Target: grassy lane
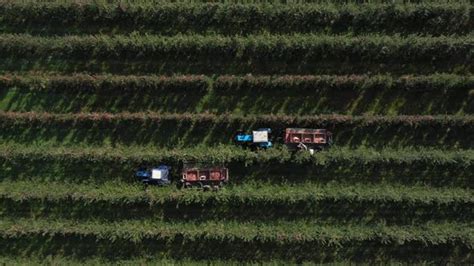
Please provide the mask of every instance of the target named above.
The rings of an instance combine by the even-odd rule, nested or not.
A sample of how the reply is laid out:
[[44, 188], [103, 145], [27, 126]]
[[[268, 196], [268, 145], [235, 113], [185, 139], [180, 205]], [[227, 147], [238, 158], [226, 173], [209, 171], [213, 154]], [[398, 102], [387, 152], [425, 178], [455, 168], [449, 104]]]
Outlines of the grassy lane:
[[34, 144], [38, 146], [90, 146], [94, 147], [111, 146], [144, 146], [178, 148], [193, 147], [201, 145], [214, 147], [221, 144], [231, 144], [234, 133], [241, 129], [248, 130], [271, 127], [275, 143], [283, 143], [286, 127], [326, 128], [334, 133], [334, 146], [356, 148], [361, 146], [379, 148], [433, 147], [452, 150], [470, 148], [474, 146], [474, 139], [470, 138], [474, 133], [474, 115], [458, 116], [355, 116], [333, 115], [303, 116], [273, 115], [250, 115], [246, 116], [227, 114], [222, 115], [204, 114], [179, 114], [139, 113], [90, 113], [68, 114], [0, 112], [0, 125], [2, 129], [0, 139], [5, 144]]
[[427, 149], [387, 149], [379, 150], [361, 148], [357, 149], [335, 148], [312, 155], [308, 153], [299, 153], [293, 154], [283, 147], [278, 147], [264, 151], [254, 152], [233, 146], [201, 147], [186, 149], [158, 149], [151, 147], [117, 147], [87, 148], [41, 147], [13, 145], [2, 145], [0, 149], [0, 177], [9, 180], [30, 179], [34, 177], [38, 180], [67, 180], [74, 183], [89, 182], [103, 182], [109, 180], [133, 181], [133, 171], [141, 164], [153, 164], [165, 163], [171, 165], [176, 177], [184, 161], [202, 161], [226, 164], [230, 170], [233, 182], [238, 183], [247, 180], [270, 180], [274, 182], [290, 182], [315, 181], [326, 182], [334, 180], [352, 182], [391, 182], [409, 184], [423, 183], [437, 186], [442, 185], [472, 187], [474, 154], [472, 150], [460, 150], [454, 151]]
[[388, 224], [418, 224], [430, 221], [471, 221], [474, 217], [474, 191], [457, 188], [433, 188], [421, 186], [402, 186], [381, 184], [377, 185], [322, 184], [306, 183], [294, 186], [265, 183], [253, 183], [227, 187], [217, 193], [188, 190], [176, 190], [173, 186], [164, 188], [150, 187], [146, 189], [137, 183], [133, 184], [110, 182], [101, 185], [60, 183], [56, 182], [45, 183], [41, 182], [21, 181], [11, 182], [5, 181], [0, 183], [0, 212], [3, 217], [39, 217], [79, 219], [99, 219], [112, 220], [152, 218], [159, 220], [230, 220], [255, 221], [297, 220], [301, 219], [331, 223], [349, 223], [354, 222], [371, 223], [383, 221]]
[[405, 114], [424, 115], [447, 114], [474, 114], [474, 77], [469, 75], [437, 74], [422, 76], [360, 75], [278, 76], [216, 76], [188, 75], [160, 76], [152, 75], [144, 76], [90, 75], [76, 74], [69, 76], [10, 73], [0, 76], [0, 110], [22, 112], [28, 111], [61, 113], [74, 112], [138, 112], [149, 111], [179, 113], [189, 112], [196, 113], [200, 112], [246, 114], [282, 114], [303, 115], [333, 113], [353, 115], [368, 114], [394, 115]]

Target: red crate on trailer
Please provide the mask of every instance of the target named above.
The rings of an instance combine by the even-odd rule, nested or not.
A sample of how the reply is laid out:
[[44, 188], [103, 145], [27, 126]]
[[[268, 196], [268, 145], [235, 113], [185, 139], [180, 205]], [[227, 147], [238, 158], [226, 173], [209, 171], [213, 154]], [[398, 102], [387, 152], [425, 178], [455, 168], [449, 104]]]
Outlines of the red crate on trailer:
[[304, 147], [311, 149], [320, 150], [332, 144], [332, 133], [325, 129], [319, 129], [297, 128], [287, 128], [285, 131], [285, 143], [290, 150], [295, 150]]
[[178, 184], [178, 188], [189, 188], [196, 187], [194, 188], [213, 189], [218, 189], [222, 187], [227, 182], [229, 178], [228, 170], [225, 166], [216, 165], [205, 163], [186, 163], [183, 167], [182, 174], [182, 178]]

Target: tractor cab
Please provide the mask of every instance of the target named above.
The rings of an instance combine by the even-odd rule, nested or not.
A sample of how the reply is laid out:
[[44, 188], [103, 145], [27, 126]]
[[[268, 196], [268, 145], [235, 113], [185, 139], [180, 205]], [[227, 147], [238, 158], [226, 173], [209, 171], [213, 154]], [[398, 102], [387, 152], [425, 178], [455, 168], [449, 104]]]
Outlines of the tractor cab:
[[145, 167], [141, 167], [136, 171], [135, 175], [141, 182], [145, 184], [160, 185], [162, 186], [167, 185], [170, 183], [170, 173], [171, 167], [164, 165], [160, 165], [160, 166], [149, 168]]
[[270, 139], [271, 139], [271, 129], [269, 128], [261, 128], [256, 130], [255, 130], [250, 133], [246, 133], [243, 131], [239, 131], [235, 134], [234, 141], [235, 143], [239, 145], [252, 147], [259, 148], [269, 148], [273, 146], [273, 145]]

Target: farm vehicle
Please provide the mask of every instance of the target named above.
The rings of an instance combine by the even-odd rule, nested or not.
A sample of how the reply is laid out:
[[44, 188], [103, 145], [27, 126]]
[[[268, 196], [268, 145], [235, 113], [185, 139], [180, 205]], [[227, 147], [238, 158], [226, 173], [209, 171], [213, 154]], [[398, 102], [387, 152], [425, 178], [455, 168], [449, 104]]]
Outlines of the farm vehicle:
[[253, 148], [269, 148], [273, 145], [270, 139], [271, 139], [271, 129], [269, 128], [262, 128], [252, 131], [252, 133], [245, 133], [245, 132], [241, 130], [236, 133], [233, 140], [236, 144]]
[[[223, 166], [214, 165], [206, 163], [185, 163], [181, 172], [181, 179], [176, 182], [177, 188], [200, 188], [204, 190], [218, 190], [224, 186], [228, 181], [229, 177], [228, 169]], [[325, 129], [290, 128], [286, 128], [284, 135], [284, 143], [290, 151], [303, 150], [308, 151], [312, 154], [332, 145], [333, 141], [331, 132]], [[171, 167], [164, 165], [160, 165], [156, 167], [141, 167], [136, 171], [135, 175], [142, 183], [161, 186], [169, 185], [171, 181]], [[273, 144], [270, 139], [271, 128], [262, 128], [252, 131], [251, 134], [240, 131], [234, 136], [234, 141], [240, 145], [258, 148], [271, 148]]]
[[[312, 155], [315, 151], [319, 151], [333, 144], [331, 132], [325, 129], [292, 128], [286, 128], [283, 137], [284, 143], [290, 151], [301, 150], [309, 151]], [[262, 128], [254, 131], [250, 134], [243, 131], [238, 131], [234, 137], [234, 142], [240, 145], [255, 148], [269, 148], [273, 146], [273, 144], [270, 140], [271, 128]]]
[[147, 185], [157, 185], [162, 186], [169, 185], [170, 183], [170, 173], [171, 167], [165, 165], [161, 165], [159, 166], [150, 168], [146, 167], [141, 167], [136, 171], [135, 176], [143, 183]]
[[219, 166], [202, 163], [188, 163], [184, 165], [181, 173], [182, 177], [180, 181], [178, 181], [177, 186], [179, 188], [201, 188], [204, 190], [218, 190], [224, 186], [228, 181], [229, 176], [227, 168], [223, 166]]
[[[209, 164], [188, 163], [184, 165], [181, 174], [181, 178], [177, 183], [177, 188], [199, 188], [205, 190], [219, 190], [229, 179], [228, 169], [222, 166], [218, 166]], [[171, 167], [165, 165], [161, 165], [156, 167], [141, 167], [136, 171], [135, 175], [140, 181], [146, 185], [168, 186], [171, 182]]]
[[319, 151], [325, 148], [330, 146], [333, 142], [332, 137], [332, 133], [325, 129], [317, 129], [295, 128], [287, 128], [285, 131], [284, 143], [288, 148], [290, 150], [308, 150], [312, 155], [315, 151]]

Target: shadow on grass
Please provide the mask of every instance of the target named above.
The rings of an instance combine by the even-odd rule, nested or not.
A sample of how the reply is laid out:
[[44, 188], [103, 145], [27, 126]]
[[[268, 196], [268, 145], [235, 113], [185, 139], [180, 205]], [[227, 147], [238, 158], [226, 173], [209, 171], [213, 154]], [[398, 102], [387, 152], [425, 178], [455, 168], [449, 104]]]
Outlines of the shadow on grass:
[[377, 237], [371, 240], [351, 240], [339, 245], [324, 244], [319, 240], [305, 241], [294, 239], [286, 241], [268, 240], [256, 238], [248, 240], [237, 238], [222, 238], [210, 235], [190, 238], [180, 234], [163, 237], [143, 237], [137, 240], [117, 237], [112, 241], [105, 237], [92, 234], [84, 234], [69, 232], [58, 234], [46, 234], [38, 233], [17, 234], [10, 236], [1, 236], [0, 243], [3, 247], [0, 254], [12, 256], [27, 255], [42, 258], [53, 255], [59, 255], [81, 259], [98, 256], [111, 261], [122, 259], [143, 257], [152, 258], [171, 258], [179, 260], [189, 258], [196, 260], [232, 259], [239, 261], [270, 260], [280, 259], [295, 261], [330, 262], [344, 260], [349, 260], [353, 262], [379, 262], [394, 260], [408, 263], [425, 262], [444, 264], [455, 261], [460, 263], [469, 261], [471, 250], [468, 246], [459, 241], [449, 241], [443, 244], [434, 244], [416, 240], [407, 240], [402, 243], [398, 243]]
[[191, 58], [162, 58], [146, 60], [139, 60], [123, 59], [119, 60], [103, 59], [83, 59], [27, 58], [1, 58], [0, 68], [5, 72], [39, 71], [61, 73], [75, 73], [80, 72], [95, 73], [132, 74], [204, 74], [208, 75], [233, 74], [245, 75], [249, 73], [270, 75], [275, 74], [384, 74], [388, 73], [397, 74], [428, 74], [437, 72], [456, 73], [471, 73], [474, 69], [468, 57], [459, 57], [443, 58], [432, 61], [421, 61], [399, 62], [397, 58], [381, 62], [365, 61], [354, 58], [348, 58], [343, 61], [316, 60], [310, 61], [304, 58], [294, 58], [290, 61], [276, 58], [265, 58], [261, 59], [247, 58], [212, 58], [197, 55]]
[[427, 147], [433, 147], [443, 149], [464, 149], [474, 147], [474, 128], [469, 124], [456, 123], [446, 124], [433, 122], [409, 124], [403, 123], [381, 124], [352, 124], [348, 123], [332, 124], [327, 123], [323, 124], [306, 123], [296, 124], [276, 122], [247, 122], [240, 120], [182, 120], [178, 118], [172, 118], [157, 121], [136, 119], [124, 120], [41, 120], [26, 121], [15, 123], [0, 121], [2, 128], [0, 139], [5, 143], [13, 143], [60, 146], [84, 145], [89, 146], [140, 146], [157, 148], [162, 147], [172, 148], [187, 147], [193, 147], [197, 145], [216, 146], [220, 144], [231, 144], [234, 133], [241, 128], [249, 130], [261, 127], [269, 127], [273, 130], [276, 143], [283, 143], [284, 128], [291, 127], [326, 128], [333, 132], [335, 145], [355, 148], [361, 146], [380, 148]]
[[474, 96], [468, 89], [452, 90], [435, 90], [415, 91], [375, 88], [359, 90], [340, 88], [305, 90], [288, 90], [280, 89], [270, 90], [240, 89], [236, 91], [226, 90], [196, 91], [159, 90], [151, 92], [131, 92], [121, 91], [115, 94], [70, 91], [58, 92], [46, 92], [4, 88], [0, 90], [0, 109], [6, 111], [25, 112], [29, 111], [59, 113], [78, 112], [143, 112], [148, 111], [174, 113], [197, 112], [248, 114], [283, 114], [296, 115], [329, 114], [333, 113], [358, 115], [365, 114], [397, 115], [401, 114], [410, 115], [461, 114], [465, 113], [470, 114], [474, 113]]
[[[303, 164], [282, 162], [255, 163], [247, 166], [244, 162], [234, 161], [226, 164], [229, 169], [231, 182], [237, 184], [249, 181], [265, 181], [277, 184], [313, 182], [324, 183], [331, 182], [364, 183], [385, 183], [408, 184], [440, 186], [458, 186], [472, 188], [472, 173], [474, 173], [474, 165], [464, 165], [454, 161], [441, 164], [429, 161], [421, 161], [410, 163], [383, 161], [374, 161], [363, 164], [354, 160], [346, 160], [342, 161], [331, 161], [323, 165]], [[72, 158], [52, 157], [40, 158], [32, 156], [23, 156], [13, 159], [0, 158], [0, 176], [2, 180], [31, 180], [33, 184], [38, 181], [65, 181], [75, 183], [101, 183], [109, 181], [121, 181], [133, 183], [138, 182], [134, 176], [134, 172], [141, 163], [155, 164], [162, 163], [172, 166], [172, 177], [176, 179], [181, 175], [179, 171], [182, 167], [182, 162], [175, 160], [156, 162], [144, 162], [140, 159], [133, 160], [80, 158]]]
[[340, 224], [345, 223], [374, 223], [383, 222], [389, 225], [414, 224], [419, 224], [434, 220], [438, 222], [469, 222], [474, 218], [473, 203], [457, 202], [442, 204], [434, 202], [422, 202], [354, 199], [335, 199], [280, 201], [251, 200], [245, 201], [239, 200], [222, 202], [213, 198], [200, 202], [184, 202], [172, 199], [160, 204], [156, 203], [152, 204], [146, 200], [140, 201], [119, 201], [97, 200], [91, 201], [70, 198], [58, 200], [40, 199], [31, 199], [20, 201], [0, 198], [0, 213], [10, 218], [48, 218], [84, 220], [92, 219], [96, 220], [113, 221], [139, 218], [171, 221], [187, 221], [194, 222], [210, 220], [247, 221], [260, 221], [264, 222], [282, 220], [292, 221], [302, 219]]

